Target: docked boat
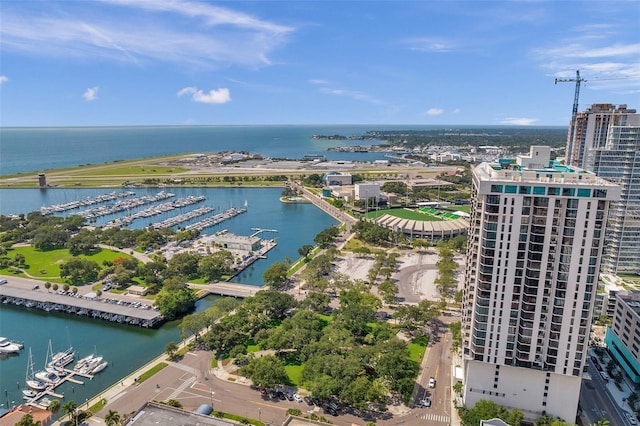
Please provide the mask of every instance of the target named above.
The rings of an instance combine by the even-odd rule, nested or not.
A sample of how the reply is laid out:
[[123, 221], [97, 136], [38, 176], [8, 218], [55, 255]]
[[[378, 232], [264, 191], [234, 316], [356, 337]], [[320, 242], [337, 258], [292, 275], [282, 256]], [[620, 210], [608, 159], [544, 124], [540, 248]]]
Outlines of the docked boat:
[[37, 391], [42, 391], [47, 388], [47, 384], [46, 384], [35, 378], [33, 370], [33, 360], [32, 355], [31, 348], [29, 348], [29, 354], [26, 373], [25, 378], [26, 385], [31, 389]]
[[81, 359], [77, 362], [73, 368], [76, 371], [80, 371], [84, 369], [87, 365], [87, 364], [91, 362], [95, 356], [95, 354], [91, 354]]
[[24, 346], [20, 343], [12, 341], [7, 338], [3, 337], [0, 337], [0, 353], [18, 353], [23, 347]]
[[58, 367], [63, 367], [72, 362], [75, 356], [75, 352], [71, 346], [70, 348], [63, 352], [59, 352], [53, 355], [49, 364], [50, 365]]
[[30, 389], [24, 389], [22, 390], [23, 398], [26, 399], [31, 399], [35, 398], [38, 394], [39, 393], [34, 390]]
[[64, 369], [64, 368], [57, 366], [48, 364], [45, 368], [45, 370], [49, 373], [55, 374], [56, 375], [61, 378], [66, 376], [68, 373]]
[[[87, 374], [93, 374], [95, 370], [103, 361], [103, 357], [101, 356], [96, 356], [94, 355], [91, 359], [87, 361], [83, 367], [78, 370], [80, 373]], [[101, 368], [104, 369], [104, 367]]]
[[106, 361], [102, 361], [89, 373], [94, 374], [96, 374], [100, 372], [105, 369], [108, 365], [108, 362]]
[[59, 376], [55, 373], [47, 371], [48, 370], [42, 370], [44, 371], [39, 371], [35, 373], [35, 378], [41, 382], [45, 383], [45, 385], [52, 385], [56, 384], [61, 380]]

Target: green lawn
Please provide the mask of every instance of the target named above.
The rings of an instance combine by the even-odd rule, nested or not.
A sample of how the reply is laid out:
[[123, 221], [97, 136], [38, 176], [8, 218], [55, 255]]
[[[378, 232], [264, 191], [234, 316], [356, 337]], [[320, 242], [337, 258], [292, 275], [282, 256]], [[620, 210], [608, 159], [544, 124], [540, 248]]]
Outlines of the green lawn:
[[125, 176], [136, 175], [150, 176], [157, 175], [164, 175], [174, 173], [181, 173], [190, 170], [186, 168], [176, 167], [160, 166], [148, 164], [146, 165], [134, 165], [118, 167], [107, 167], [94, 170], [87, 169], [87, 170], [78, 169], [74, 175], [79, 176], [112, 176], [127, 175]]
[[300, 380], [301, 376], [304, 366], [304, 364], [292, 359], [285, 359], [285, 370], [289, 378], [290, 384], [296, 387], [300, 385]]
[[408, 346], [410, 354], [410, 358], [415, 361], [419, 363], [421, 362], [427, 347], [428, 343], [428, 337], [423, 336], [413, 340]]
[[364, 216], [371, 219], [375, 219], [386, 214], [397, 217], [405, 219], [420, 221], [440, 221], [444, 220], [443, 218], [426, 213], [423, 213], [419, 211], [410, 209], [387, 209], [368, 213]]
[[[35, 278], [63, 284], [65, 282], [59, 278], [60, 273], [59, 265], [72, 259], [73, 257], [67, 249], [59, 249], [47, 251], [40, 251], [31, 246], [20, 246], [9, 249], [7, 255], [12, 258], [19, 253], [25, 256], [25, 264], [23, 268], [28, 274]], [[90, 259], [101, 265], [104, 260], [112, 260], [119, 257], [130, 259], [132, 257], [126, 253], [110, 250], [102, 249], [97, 253], [90, 256], [81, 255], [80, 257]], [[27, 276], [21, 273], [17, 275], [25, 277]]]

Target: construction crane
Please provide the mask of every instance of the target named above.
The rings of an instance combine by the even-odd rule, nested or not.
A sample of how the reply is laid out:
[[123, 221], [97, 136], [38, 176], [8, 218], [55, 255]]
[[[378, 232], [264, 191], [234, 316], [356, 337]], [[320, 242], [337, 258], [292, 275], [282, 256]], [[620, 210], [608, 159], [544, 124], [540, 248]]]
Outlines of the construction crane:
[[[575, 131], [576, 119], [578, 110], [579, 100], [580, 86], [581, 82], [585, 82], [588, 81], [582, 78], [581, 79], [579, 70], [576, 70], [576, 78], [556, 78], [554, 84], [565, 82], [575, 82], [576, 84], [572, 114], [570, 128], [569, 143], [572, 144], [574, 143]], [[566, 154], [569, 156], [569, 153]]]
[[580, 77], [580, 73], [578, 69], [576, 72], [576, 78], [569, 78], [565, 79], [557, 78], [555, 80], [555, 84], [562, 82], [575, 82], [576, 84], [574, 99], [572, 114], [572, 123], [576, 116], [577, 116], [580, 87], [581, 82], [586, 82], [587, 80]]

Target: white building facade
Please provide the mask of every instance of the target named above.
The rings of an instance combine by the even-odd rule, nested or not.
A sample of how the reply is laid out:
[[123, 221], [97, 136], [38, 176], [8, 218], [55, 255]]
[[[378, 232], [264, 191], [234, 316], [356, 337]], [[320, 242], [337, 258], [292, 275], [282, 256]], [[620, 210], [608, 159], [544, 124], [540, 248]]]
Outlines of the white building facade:
[[529, 421], [543, 415], [557, 416], [571, 423], [575, 422], [582, 373], [587, 353], [590, 325], [595, 298], [609, 204], [620, 197], [619, 187], [581, 169], [569, 167], [550, 161], [548, 147], [532, 146], [530, 155], [515, 160], [481, 164], [473, 170], [472, 205], [469, 230], [462, 321], [464, 385], [463, 401], [468, 408], [483, 399], [490, 399], [501, 405], [521, 410]]
[[381, 190], [380, 192], [381, 184], [374, 182], [363, 182], [354, 184], [354, 196], [355, 200], [368, 200], [374, 198], [379, 201], [381, 194]]

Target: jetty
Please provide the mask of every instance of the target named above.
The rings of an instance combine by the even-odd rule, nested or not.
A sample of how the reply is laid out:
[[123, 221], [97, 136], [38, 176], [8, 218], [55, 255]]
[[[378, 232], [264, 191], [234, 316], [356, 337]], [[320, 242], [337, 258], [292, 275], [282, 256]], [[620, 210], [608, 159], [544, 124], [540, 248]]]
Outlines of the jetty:
[[61, 292], [56, 293], [32, 290], [5, 284], [0, 286], [0, 302], [4, 304], [10, 304], [43, 310], [49, 312], [54, 311], [67, 313], [82, 316], [92, 317], [98, 319], [149, 328], [159, 325], [164, 319], [161, 313], [149, 306], [145, 307], [123, 302], [119, 304], [116, 299], [99, 299], [95, 297], [90, 297]]
[[92, 197], [88, 197], [82, 200], [79, 200], [47, 206], [41, 207], [40, 212], [44, 215], [49, 215], [55, 213], [60, 213], [79, 208], [92, 205], [109, 202], [118, 199], [126, 198], [135, 195], [135, 192], [129, 191], [125, 192], [113, 192]]
[[234, 217], [247, 211], [247, 208], [238, 208], [232, 207], [222, 212], [206, 218], [196, 223], [186, 226], [185, 230], [196, 230], [200, 231], [208, 227], [216, 225]]
[[155, 223], [152, 225], [154, 229], [161, 229], [175, 226], [200, 216], [202, 216], [211, 212], [214, 211], [214, 208], [208, 206], [204, 206], [182, 214], [169, 218], [161, 222]]
[[180, 198], [170, 202], [162, 203], [134, 213], [116, 219], [108, 223], [104, 228], [127, 226], [137, 219], [143, 218], [147, 218], [165, 213], [177, 209], [185, 207], [204, 201], [207, 198], [203, 196], [195, 196], [191, 195], [185, 198]]
[[112, 205], [108, 205], [84, 210], [78, 212], [78, 215], [86, 219], [95, 219], [100, 217], [118, 213], [136, 208], [159, 201], [174, 197], [176, 195], [174, 194], [162, 191], [154, 195], [147, 195], [130, 199], [121, 200]]

